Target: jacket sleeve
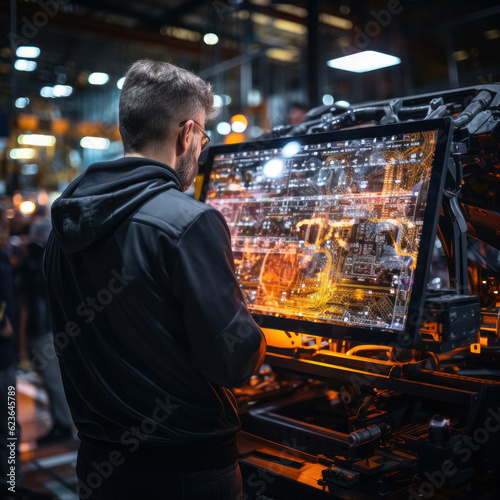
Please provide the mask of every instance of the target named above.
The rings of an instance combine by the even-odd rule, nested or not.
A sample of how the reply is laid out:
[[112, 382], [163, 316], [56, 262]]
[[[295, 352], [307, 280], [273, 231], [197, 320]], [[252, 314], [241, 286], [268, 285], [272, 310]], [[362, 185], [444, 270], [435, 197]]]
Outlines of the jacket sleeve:
[[265, 337], [246, 307], [235, 274], [228, 227], [222, 215], [214, 209], [207, 209], [195, 220], [183, 235], [177, 246], [177, 254], [172, 279], [174, 290], [183, 305], [184, 324], [190, 345], [192, 363], [209, 381], [228, 388], [239, 386], [249, 379], [260, 367], [264, 359], [266, 346]]

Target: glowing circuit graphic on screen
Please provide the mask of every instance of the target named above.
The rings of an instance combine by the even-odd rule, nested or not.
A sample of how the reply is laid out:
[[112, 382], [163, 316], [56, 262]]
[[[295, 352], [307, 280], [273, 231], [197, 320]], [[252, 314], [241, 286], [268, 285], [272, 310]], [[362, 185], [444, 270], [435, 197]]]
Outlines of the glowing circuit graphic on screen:
[[415, 271], [432, 166], [438, 137], [437, 130], [336, 142], [304, 145], [292, 140], [279, 149], [265, 149], [265, 142], [249, 150], [234, 149], [214, 157], [206, 198], [206, 202], [222, 212], [230, 228], [237, 275], [251, 313], [333, 324], [404, 330]]

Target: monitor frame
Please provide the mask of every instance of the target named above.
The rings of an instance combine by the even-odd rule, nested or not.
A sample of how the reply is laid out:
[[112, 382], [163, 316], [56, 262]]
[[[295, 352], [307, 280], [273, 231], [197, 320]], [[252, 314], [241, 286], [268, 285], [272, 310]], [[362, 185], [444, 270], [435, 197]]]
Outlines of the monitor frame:
[[338, 323], [332, 324], [252, 313], [255, 320], [263, 328], [288, 331], [335, 339], [340, 339], [363, 344], [390, 345], [402, 348], [413, 348], [419, 344], [419, 330], [422, 319], [432, 256], [437, 230], [449, 155], [453, 135], [452, 120], [448, 118], [433, 119], [374, 126], [305, 135], [252, 141], [226, 145], [216, 145], [209, 148], [206, 161], [201, 171], [204, 175], [203, 185], [201, 190], [200, 201], [205, 201], [213, 161], [216, 155], [228, 153], [281, 148], [290, 141], [296, 141], [304, 145], [389, 136], [401, 134], [437, 130], [438, 135], [424, 215], [417, 260], [411, 294], [409, 299], [405, 326], [403, 330], [387, 328], [355, 326], [344, 326]]

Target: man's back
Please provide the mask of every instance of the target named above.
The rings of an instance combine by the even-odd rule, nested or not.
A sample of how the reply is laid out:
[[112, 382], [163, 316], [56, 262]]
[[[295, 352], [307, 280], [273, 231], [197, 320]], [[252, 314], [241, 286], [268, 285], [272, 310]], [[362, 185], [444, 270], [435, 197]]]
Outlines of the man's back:
[[157, 450], [168, 460], [168, 449], [176, 465], [193, 467], [196, 456], [201, 462], [206, 452], [220, 465], [231, 463], [236, 459], [235, 437], [239, 424], [234, 398], [227, 388], [243, 383], [261, 364], [265, 347], [262, 334], [245, 307], [233, 271], [228, 229], [217, 211], [182, 194], [176, 174], [165, 165], [138, 158], [126, 158], [118, 161], [94, 165], [61, 198], [53, 209], [54, 229], [48, 243], [45, 260], [50, 298], [55, 326], [55, 343], [60, 359], [66, 393], [81, 439], [95, 445], [129, 452]]

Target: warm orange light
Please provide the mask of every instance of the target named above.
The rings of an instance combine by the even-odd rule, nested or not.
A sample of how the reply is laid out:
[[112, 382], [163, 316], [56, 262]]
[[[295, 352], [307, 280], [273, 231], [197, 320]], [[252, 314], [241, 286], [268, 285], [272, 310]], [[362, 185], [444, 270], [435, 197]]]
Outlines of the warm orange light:
[[19, 192], [15, 192], [13, 196], [13, 203], [16, 207], [20, 205], [22, 201], [22, 196]]
[[201, 190], [203, 185], [204, 178], [204, 174], [198, 174], [195, 179], [195, 199], [199, 200], [201, 194]]
[[46, 191], [43, 190], [39, 192], [37, 199], [38, 204], [43, 206], [48, 204], [48, 195]]
[[53, 120], [50, 126], [51, 126], [51, 130], [54, 134], [58, 135], [62, 135], [68, 132], [70, 127], [70, 121], [67, 119], [63, 118], [59, 118]]
[[242, 114], [238, 114], [236, 115], [235, 115], [231, 118], [230, 123], [232, 124], [235, 122], [241, 122], [245, 124], [245, 126], [248, 126], [248, 121], [244, 115]]
[[20, 114], [17, 118], [17, 122], [20, 129], [24, 130], [28, 130], [32, 131], [38, 129], [39, 123], [39, 118], [37, 115], [27, 114]]
[[231, 132], [231, 133], [225, 136], [223, 140], [224, 144], [234, 144], [242, 142], [246, 141], [245, 140], [245, 135], [240, 133]]
[[24, 201], [19, 205], [19, 209], [21, 213], [28, 215], [33, 213], [36, 209], [36, 204], [31, 201]]
[[102, 123], [96, 122], [86, 121], [82, 121], [77, 124], [77, 132], [83, 136], [97, 136], [99, 137], [103, 135], [103, 127]]
[[116, 141], [121, 141], [122, 139], [121, 134], [120, 134], [118, 126], [115, 126], [115, 127], [112, 132], [112, 139]]
[[266, 329], [262, 329], [266, 339], [267, 344], [276, 347], [285, 347], [283, 348], [300, 347], [301, 345], [301, 335], [297, 333], [290, 332], [284, 333], [286, 332], [280, 330]]

